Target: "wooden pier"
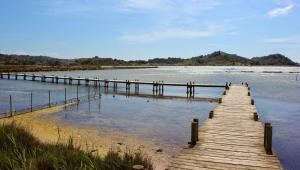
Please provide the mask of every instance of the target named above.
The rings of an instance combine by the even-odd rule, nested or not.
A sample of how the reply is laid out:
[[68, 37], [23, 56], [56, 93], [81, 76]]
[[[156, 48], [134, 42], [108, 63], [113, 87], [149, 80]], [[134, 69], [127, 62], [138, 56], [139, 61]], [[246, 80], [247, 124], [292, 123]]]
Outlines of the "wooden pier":
[[132, 81], [130, 80], [119, 80], [115, 79], [111, 80], [107, 79], [101, 79], [96, 77], [92, 78], [73, 77], [49, 75], [24, 74], [16, 73], [0, 73], [0, 79], [12, 79], [19, 80], [19, 76], [23, 80], [39, 81], [44, 83], [47, 82], [56, 84], [61, 83], [68, 85], [81, 85], [84, 81], [84, 85], [88, 86], [92, 84], [94, 87], [100, 86], [108, 88], [110, 83], [114, 89], [118, 89], [118, 84], [124, 84], [127, 92], [131, 91], [131, 85], [135, 85], [134, 86], [135, 95], [139, 93], [140, 85], [145, 85], [152, 86], [152, 91], [153, 95], [160, 96], [164, 96], [165, 86], [169, 86], [186, 87], [186, 93], [187, 97], [192, 98], [195, 96], [195, 88], [199, 87], [218, 88], [228, 88], [228, 84], [196, 84], [195, 82], [179, 83], [166, 83], [162, 80], [150, 82], [145, 82], [137, 80]]
[[191, 135], [191, 141], [189, 147], [185, 147], [179, 154], [174, 157], [168, 169], [189, 169], [187, 170], [205, 169], [282, 169], [281, 165], [274, 150], [272, 150], [272, 126], [266, 122], [264, 128], [258, 120], [258, 115], [254, 104], [254, 100], [251, 97], [249, 88], [245, 85], [232, 85], [224, 94], [223, 98], [219, 101], [219, 105], [209, 114], [209, 119], [204, 123], [202, 127], [198, 129], [198, 124], [197, 119], [192, 122]]

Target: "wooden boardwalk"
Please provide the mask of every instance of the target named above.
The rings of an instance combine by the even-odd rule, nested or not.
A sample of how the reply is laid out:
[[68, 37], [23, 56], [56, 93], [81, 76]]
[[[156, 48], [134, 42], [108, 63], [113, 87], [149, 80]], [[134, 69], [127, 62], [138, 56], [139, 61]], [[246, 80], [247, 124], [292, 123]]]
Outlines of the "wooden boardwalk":
[[199, 140], [195, 146], [191, 148], [185, 148], [173, 159], [168, 169], [187, 169], [191, 170], [198, 169], [283, 169], [274, 151], [272, 155], [267, 155], [264, 146], [264, 129], [261, 123], [253, 120], [253, 114], [256, 110], [255, 105], [251, 105], [251, 96], [248, 96], [248, 89], [246, 86], [238, 85], [232, 85], [228, 91], [227, 89], [227, 94], [223, 96], [222, 101], [214, 110], [214, 116], [212, 119], [208, 119], [199, 130], [198, 137], [199, 135]]

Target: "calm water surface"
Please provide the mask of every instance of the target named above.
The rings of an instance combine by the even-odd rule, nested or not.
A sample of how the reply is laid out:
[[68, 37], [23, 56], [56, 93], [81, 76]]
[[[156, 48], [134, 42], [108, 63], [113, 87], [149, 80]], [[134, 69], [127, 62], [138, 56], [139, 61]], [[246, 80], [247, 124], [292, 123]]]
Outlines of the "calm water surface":
[[[239, 83], [246, 81], [250, 84], [255, 103], [262, 122], [271, 122], [274, 129], [273, 143], [282, 164], [286, 169], [300, 169], [300, 81], [296, 81], [296, 74], [291, 72], [299, 71], [299, 68], [291, 67], [161, 67], [153, 69], [126, 70], [83, 71], [61, 72], [48, 72], [44, 74], [52, 75], [91, 77], [126, 79], [132, 80], [137, 79], [144, 81], [152, 81], [163, 80], [166, 82], [176, 82], [185, 83], [189, 81], [194, 81], [197, 83], [223, 83], [228, 82]], [[101, 92], [101, 98], [88, 103], [84, 103], [77, 106], [71, 107], [63, 111], [54, 114], [66, 123], [73, 123], [82, 126], [92, 126], [102, 128], [111, 128], [131, 133], [153, 141], [162, 147], [167, 148], [165, 151], [171, 154], [175, 153], [182, 145], [188, 141], [189, 135], [189, 127], [191, 119], [195, 117], [199, 118], [201, 122], [205, 121], [209, 111], [215, 107], [215, 103], [180, 100], [160, 100], [148, 98], [128, 97], [121, 95], [115, 95], [111, 93], [106, 94]], [[14, 107], [27, 107], [30, 91], [34, 90], [36, 104], [45, 104], [48, 100], [47, 98], [48, 90], [51, 89], [55, 95], [54, 101], [59, 101], [64, 98], [63, 92], [66, 86], [69, 93], [68, 98], [76, 97], [76, 86], [68, 86], [26, 81], [4, 80], [0, 80], [0, 112], [7, 112], [8, 95], [13, 94], [15, 102]], [[196, 89], [196, 96], [207, 96], [216, 97], [221, 95], [223, 89], [214, 89], [205, 88], [201, 89]], [[185, 95], [185, 88], [172, 88], [166, 87], [165, 95]], [[80, 95], [87, 95], [88, 87], [80, 86]], [[141, 87], [141, 91], [151, 93], [152, 87]], [[281, 71], [284, 73], [263, 73], [263, 71]], [[90, 88], [91, 93], [98, 93], [95, 88]], [[242, 71], [254, 71], [252, 72], [240, 72]]]

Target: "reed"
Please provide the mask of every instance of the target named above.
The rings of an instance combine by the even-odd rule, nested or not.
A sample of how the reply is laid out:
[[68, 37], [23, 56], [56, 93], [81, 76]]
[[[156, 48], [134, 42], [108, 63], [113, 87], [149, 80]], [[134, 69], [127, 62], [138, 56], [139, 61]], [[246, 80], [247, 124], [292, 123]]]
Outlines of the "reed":
[[66, 145], [58, 143], [54, 144], [48, 144], [42, 143], [33, 136], [25, 129], [22, 128], [14, 123], [10, 124], [4, 124], [0, 125], [0, 169], [6, 170], [7, 169], [29, 169], [33, 170], [42, 169], [71, 169], [69, 170], [78, 169], [114, 169], [112, 170], [122, 169], [126, 170], [132, 169], [133, 165], [142, 165], [148, 169], [153, 169], [149, 159], [145, 158], [139, 153], [126, 153], [121, 155], [117, 152], [111, 150], [104, 158], [92, 153], [95, 151], [84, 151], [74, 145], [71, 137]]

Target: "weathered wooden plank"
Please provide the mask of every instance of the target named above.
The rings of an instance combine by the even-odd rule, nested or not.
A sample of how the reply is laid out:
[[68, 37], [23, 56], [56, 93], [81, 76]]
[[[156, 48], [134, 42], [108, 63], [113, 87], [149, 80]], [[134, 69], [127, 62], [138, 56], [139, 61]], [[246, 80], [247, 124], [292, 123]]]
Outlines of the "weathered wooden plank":
[[207, 120], [199, 130], [199, 140], [193, 148], [185, 148], [174, 158], [170, 165], [169, 169], [223, 169], [282, 169], [279, 161], [276, 155], [267, 155], [263, 146], [264, 136], [264, 129], [260, 122], [254, 121], [253, 114], [256, 110], [255, 105], [251, 105], [251, 98], [248, 94], [248, 88], [245, 86], [233, 85], [222, 98], [222, 102], [214, 110], [214, 118]]

